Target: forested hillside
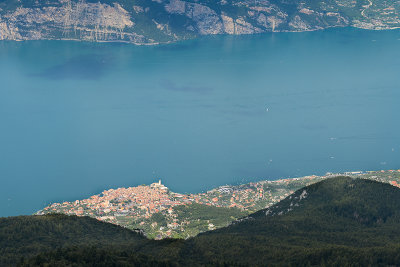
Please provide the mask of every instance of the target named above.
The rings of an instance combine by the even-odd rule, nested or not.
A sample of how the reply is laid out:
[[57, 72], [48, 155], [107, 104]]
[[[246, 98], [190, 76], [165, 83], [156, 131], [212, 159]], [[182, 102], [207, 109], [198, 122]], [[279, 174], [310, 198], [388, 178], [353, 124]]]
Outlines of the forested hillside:
[[275, 205], [243, 218], [224, 228], [207, 232], [186, 240], [179, 239], [149, 240], [129, 230], [89, 218], [59, 215], [49, 215], [0, 219], [0, 253], [3, 265], [9, 263], [18, 263], [23, 266], [31, 266], [49, 264], [53, 266], [139, 266], [201, 266], [289, 266], [331, 265], [342, 266], [396, 266], [400, 261], [400, 189], [391, 185], [369, 180], [340, 177], [325, 180], [301, 189]]

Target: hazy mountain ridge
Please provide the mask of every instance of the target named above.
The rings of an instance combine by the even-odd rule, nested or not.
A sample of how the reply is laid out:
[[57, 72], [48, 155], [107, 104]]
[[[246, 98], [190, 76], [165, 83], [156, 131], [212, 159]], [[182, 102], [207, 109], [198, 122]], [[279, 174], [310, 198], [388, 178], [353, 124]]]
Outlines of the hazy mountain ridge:
[[267, 32], [308, 31], [336, 27], [350, 26], [367, 29], [392, 29], [400, 26], [400, 3], [380, 0], [335, 1], [335, 0], [316, 1], [250, 0], [239, 1], [225, 0], [216, 1], [202, 0], [198, 1], [166, 0], [154, 0], [150, 1], [140, 0], [133, 1], [127, 0], [103, 0], [99, 1], [89, 0], [50, 0], [46, 1], [30, 0], [5, 0], [0, 5], [0, 40], [29, 40], [52, 39], [96, 41], [111, 41], [126, 42], [138, 44], [150, 44], [167, 43], [203, 35], [228, 34], [240, 35]]

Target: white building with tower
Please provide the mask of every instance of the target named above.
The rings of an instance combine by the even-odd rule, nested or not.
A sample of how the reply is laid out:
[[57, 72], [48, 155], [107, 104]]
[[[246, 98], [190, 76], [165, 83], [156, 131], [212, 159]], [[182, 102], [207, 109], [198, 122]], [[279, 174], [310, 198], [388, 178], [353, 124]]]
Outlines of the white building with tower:
[[161, 179], [157, 182], [159, 183], [152, 183], [150, 186], [151, 188], [163, 190], [168, 190], [168, 188], [161, 183]]

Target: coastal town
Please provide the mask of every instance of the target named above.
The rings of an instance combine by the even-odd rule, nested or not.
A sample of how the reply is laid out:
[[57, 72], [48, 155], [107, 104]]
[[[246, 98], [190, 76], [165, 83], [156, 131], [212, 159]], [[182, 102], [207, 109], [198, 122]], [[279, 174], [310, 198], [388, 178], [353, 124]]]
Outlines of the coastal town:
[[99, 220], [119, 225], [142, 232], [149, 238], [160, 239], [167, 237], [186, 238], [193, 236], [205, 231], [212, 230], [226, 226], [235, 220], [257, 211], [271, 206], [303, 187], [325, 179], [342, 175], [374, 180], [381, 182], [389, 183], [394, 186], [400, 187], [400, 170], [383, 170], [381, 171], [331, 173], [321, 176], [314, 175], [296, 178], [283, 179], [272, 181], [262, 181], [234, 186], [226, 185], [211, 190], [205, 193], [191, 194], [181, 194], [172, 192], [163, 184], [161, 180], [148, 186], [144, 185], [126, 188], [110, 189], [86, 199], [60, 203], [54, 203], [37, 212], [37, 215], [52, 213], [61, 213], [71, 215], [95, 217]]

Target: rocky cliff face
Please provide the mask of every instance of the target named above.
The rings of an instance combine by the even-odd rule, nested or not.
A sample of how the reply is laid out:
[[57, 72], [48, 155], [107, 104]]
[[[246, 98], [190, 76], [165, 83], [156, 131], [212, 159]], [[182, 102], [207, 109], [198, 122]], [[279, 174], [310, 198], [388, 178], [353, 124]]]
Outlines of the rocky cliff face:
[[22, 5], [8, 12], [4, 12], [0, 18], [0, 39], [22, 40], [55, 39], [70, 39], [100, 41], [111, 41], [115, 40], [132, 42], [137, 43], [145, 43], [147, 39], [143, 36], [125, 29], [133, 28], [134, 24], [129, 13], [117, 3], [111, 5], [100, 3], [93, 3], [64, 1], [60, 0], [60, 2], [49, 5], [27, 8]]
[[153, 44], [171, 42], [183, 39], [193, 38], [200, 35], [223, 34], [252, 34], [265, 32], [294, 31], [308, 31], [334, 27], [351, 26], [369, 29], [387, 29], [400, 27], [400, 18], [398, 12], [400, 8], [400, 2], [377, 0], [343, 0], [339, 1], [329, 0], [317, 2], [310, 0], [299, 1], [295, 0], [221, 0], [217, 1], [203, 0], [137, 0], [133, 1], [125, 0], [49, 0], [45, 1], [33, 0], [3, 0], [0, 4], [0, 40], [70, 39], [75, 40], [100, 41], [119, 41], [140, 44]]

